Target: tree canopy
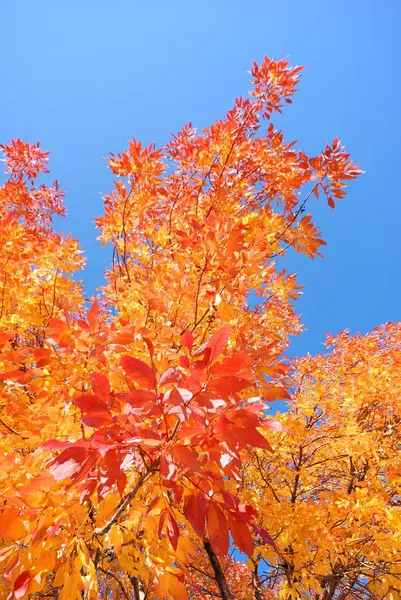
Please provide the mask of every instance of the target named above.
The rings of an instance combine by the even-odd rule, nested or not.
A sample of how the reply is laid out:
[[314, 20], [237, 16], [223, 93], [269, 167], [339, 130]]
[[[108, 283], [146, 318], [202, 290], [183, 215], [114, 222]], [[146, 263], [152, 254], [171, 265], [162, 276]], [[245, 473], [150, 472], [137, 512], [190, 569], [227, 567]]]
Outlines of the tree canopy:
[[[399, 494], [400, 490], [399, 435], [400, 327], [389, 324], [364, 337], [344, 334], [329, 340], [329, 353], [292, 362], [283, 358], [291, 336], [303, 330], [294, 303], [300, 291], [295, 275], [283, 269], [283, 257], [290, 250], [315, 258], [324, 242], [309, 213], [313, 202], [323, 196], [331, 207], [345, 195], [346, 183], [361, 173], [337, 138], [317, 156], [309, 157], [272, 125], [272, 116], [292, 101], [302, 68], [266, 58], [253, 66], [250, 97], [237, 99], [224, 118], [200, 132], [188, 123], [163, 149], [145, 148], [134, 138], [122, 154], [112, 154], [107, 163], [115, 178], [112, 191], [104, 197], [104, 214], [96, 220], [101, 243], [111, 247], [111, 261], [104, 284], [88, 305], [76, 274], [85, 263], [77, 240], [54, 232], [52, 216], [64, 214], [63, 193], [57, 182], [48, 185], [48, 154], [38, 145], [16, 140], [2, 146], [7, 175], [0, 189], [0, 498], [0, 566], [3, 576], [0, 598], [56, 598], [60, 600], [198, 598], [231, 600], [400, 598]], [[272, 417], [267, 409], [272, 401], [289, 399], [289, 412]]]

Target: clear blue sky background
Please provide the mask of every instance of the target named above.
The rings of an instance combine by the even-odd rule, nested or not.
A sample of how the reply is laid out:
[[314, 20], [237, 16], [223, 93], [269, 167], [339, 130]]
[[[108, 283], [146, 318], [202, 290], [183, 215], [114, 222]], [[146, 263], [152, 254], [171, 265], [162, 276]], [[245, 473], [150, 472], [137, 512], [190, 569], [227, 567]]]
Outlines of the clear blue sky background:
[[317, 153], [337, 135], [367, 172], [349, 187], [349, 194], [334, 212], [320, 199], [311, 206], [328, 244], [323, 259], [310, 260], [291, 257], [285, 265], [299, 274], [299, 283], [305, 286], [304, 296], [297, 305], [308, 331], [294, 341], [292, 354], [320, 351], [327, 331], [335, 333], [345, 328], [365, 332], [383, 322], [400, 319], [401, 259], [400, 137], [401, 131], [399, 78], [401, 9], [400, 0], [339, 0], [335, 1], [309, 0], [197, 0], [113, 0], [4, 0], [0, 10], [1, 57], [0, 141], [15, 137], [42, 142], [42, 146], [52, 152], [52, 173], [67, 191], [68, 219], [60, 226], [80, 239], [89, 261], [84, 280], [89, 294], [101, 283], [109, 253], [98, 245], [92, 219], [103, 211], [100, 193], [109, 191], [111, 178], [103, 158], [111, 151], [120, 152], [132, 136], [161, 146], [190, 119], [199, 128], [221, 117], [232, 104], [235, 96], [248, 93], [248, 70], [253, 60], [261, 60], [265, 54], [279, 58], [288, 56], [293, 63], [306, 66], [298, 94], [280, 121], [288, 139], [296, 139], [306, 152]]

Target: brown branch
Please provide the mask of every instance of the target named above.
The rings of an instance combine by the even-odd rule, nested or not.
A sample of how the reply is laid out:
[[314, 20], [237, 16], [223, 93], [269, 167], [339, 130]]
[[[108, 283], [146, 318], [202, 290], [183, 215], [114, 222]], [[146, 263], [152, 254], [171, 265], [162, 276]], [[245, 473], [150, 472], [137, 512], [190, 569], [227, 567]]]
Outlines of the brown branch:
[[275, 236], [275, 241], [279, 241], [286, 232], [292, 225], [296, 220], [299, 215], [302, 211], [307, 202], [311, 196], [318, 187], [324, 178], [324, 176], [319, 179], [319, 180], [313, 187], [309, 193], [307, 195], [295, 213], [292, 219], [280, 233], [276, 238]]
[[2, 290], [1, 300], [0, 319], [2, 318], [4, 309], [5, 297], [6, 283], [7, 277], [8, 276], [4, 275], [4, 278]]
[[[254, 111], [255, 105], [253, 102], [249, 107], [244, 116], [242, 122], [237, 131], [228, 153], [225, 160], [218, 178], [217, 189], [215, 190], [217, 195], [219, 193], [221, 185], [221, 181], [224, 173], [227, 166], [232, 153], [239, 139], [241, 134], [246, 127], [248, 119]], [[214, 204], [214, 202], [212, 202], [206, 214], [206, 218], [208, 218], [210, 214]], [[208, 175], [208, 177], [211, 173], [211, 168]]]
[[95, 529], [95, 534], [100, 536], [105, 535], [109, 531], [113, 524], [117, 522], [122, 513], [127, 509], [141, 487], [151, 476], [156, 470], [158, 466], [159, 462], [159, 457], [151, 464], [147, 471], [142, 474], [139, 478], [136, 484], [129, 494], [122, 500], [114, 513], [107, 523], [103, 527], [99, 527]]
[[300, 469], [302, 464], [303, 452], [303, 448], [304, 447], [300, 446], [299, 453], [299, 460], [297, 465], [296, 466], [296, 473], [294, 481], [294, 486], [291, 497], [291, 503], [295, 503], [296, 501], [298, 489], [300, 478]]
[[214, 576], [211, 575], [202, 569], [198, 567], [191, 563], [192, 564], [189, 564], [190, 569], [192, 569], [196, 571], [206, 577], [210, 579], [214, 580]]
[[201, 183], [198, 189], [196, 199], [196, 216], [198, 216], [199, 201], [200, 195], [201, 192], [206, 181], [210, 176], [214, 167], [217, 166], [218, 162], [220, 158], [220, 151], [213, 161], [212, 164], [206, 173], [205, 173]]
[[127, 204], [132, 194], [134, 189], [134, 185], [135, 181], [131, 183], [129, 192], [126, 197], [123, 205], [122, 220], [122, 230], [121, 234], [123, 238], [123, 250], [122, 261], [125, 268], [126, 274], [127, 274], [128, 282], [131, 283], [131, 279], [127, 263], [127, 244], [126, 221], [126, 212]]
[[280, 499], [277, 494], [274, 488], [270, 482], [264, 474], [264, 470], [259, 457], [256, 451], [254, 449], [254, 456], [256, 459], [258, 465], [259, 473], [261, 477], [264, 482], [268, 487], [272, 493], [275, 499], [278, 503], [281, 503]]
[[222, 600], [235, 600], [235, 596], [231, 592], [228, 586], [224, 573], [222, 569], [218, 558], [214, 551], [210, 542], [207, 538], [204, 538], [203, 543], [204, 548], [208, 556], [211, 566], [213, 570], [216, 582], [219, 589], [220, 595]]
[[101, 566], [98, 566], [98, 569], [108, 576], [114, 578], [117, 582], [126, 600], [130, 600], [130, 597], [125, 589], [125, 588], [123, 584], [117, 576], [112, 572], [102, 568]]
[[352, 458], [352, 456], [349, 457], [350, 463], [350, 472], [351, 478], [347, 489], [347, 493], [350, 494], [353, 492], [354, 484], [355, 469], [354, 466]]
[[29, 438], [23, 436], [18, 432], [15, 430], [4, 421], [2, 420], [4, 419], [0, 418], [0, 423], [11, 433], [20, 437], [25, 440]]
[[201, 272], [198, 283], [195, 301], [195, 312], [194, 319], [195, 327], [196, 327], [198, 311], [199, 296], [202, 283], [202, 280], [206, 270], [208, 262], [207, 257], [206, 257], [204, 266]]
[[261, 586], [261, 581], [258, 573], [259, 561], [259, 556], [257, 560], [253, 559], [251, 559], [254, 566], [254, 570], [252, 572], [252, 585], [255, 598], [255, 600], [264, 600], [264, 595], [263, 590]]
[[53, 317], [56, 299], [56, 292], [57, 278], [59, 273], [59, 269], [57, 268], [56, 270], [53, 287], [52, 304], [51, 312], [50, 316], [51, 318]]
[[145, 595], [144, 593], [142, 589], [141, 591], [140, 581], [138, 577], [133, 575], [130, 579], [133, 586], [134, 594], [134, 600], [144, 600]]

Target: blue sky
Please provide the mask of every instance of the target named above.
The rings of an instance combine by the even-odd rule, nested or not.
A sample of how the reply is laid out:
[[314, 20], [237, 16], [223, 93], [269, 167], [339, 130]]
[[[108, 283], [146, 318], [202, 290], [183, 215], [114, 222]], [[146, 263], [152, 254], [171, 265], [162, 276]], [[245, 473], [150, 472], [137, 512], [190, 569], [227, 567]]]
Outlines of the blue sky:
[[338, 135], [367, 173], [349, 186], [349, 196], [333, 212], [321, 199], [310, 206], [328, 244], [323, 261], [291, 257], [286, 262], [287, 269], [296, 271], [305, 290], [297, 306], [307, 331], [293, 342], [292, 354], [321, 351], [326, 331], [335, 333], [345, 328], [365, 332], [382, 323], [400, 318], [401, 264], [401, 200], [398, 179], [401, 157], [399, 141], [401, 135], [399, 62], [400, 48], [401, 3], [397, 0], [338, 0], [334, 2], [287, 0], [205, 0], [201, 1], [91, 0], [9, 0], [1, 4], [0, 23], [2, 54], [0, 109], [0, 140], [5, 143], [11, 136], [37, 142], [52, 152], [52, 174], [68, 192], [66, 201], [68, 216], [61, 227], [80, 239], [89, 263], [83, 279], [89, 294], [101, 283], [108, 254], [97, 242], [93, 219], [102, 212], [101, 193], [110, 190], [111, 178], [103, 158], [111, 151], [120, 152], [131, 137], [161, 146], [189, 120], [201, 128], [221, 117], [231, 105], [236, 95], [247, 94], [250, 64], [266, 55], [278, 58], [289, 57], [292, 63], [306, 65], [298, 95], [277, 124], [308, 153], [316, 153]]

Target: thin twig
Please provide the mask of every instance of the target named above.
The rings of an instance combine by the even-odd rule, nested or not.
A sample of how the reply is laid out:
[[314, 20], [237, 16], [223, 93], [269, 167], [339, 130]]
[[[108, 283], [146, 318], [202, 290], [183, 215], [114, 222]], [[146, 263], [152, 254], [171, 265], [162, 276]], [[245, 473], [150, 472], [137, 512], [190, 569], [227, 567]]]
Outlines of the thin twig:
[[98, 569], [104, 573], [106, 575], [115, 579], [119, 585], [122, 592], [126, 600], [130, 600], [130, 597], [125, 589], [124, 585], [123, 584], [117, 576], [112, 572], [105, 569], [98, 565]]
[[152, 464], [147, 471], [142, 474], [139, 478], [136, 484], [129, 494], [122, 500], [114, 513], [107, 523], [103, 527], [99, 527], [95, 529], [95, 535], [103, 536], [110, 530], [113, 524], [117, 522], [122, 513], [126, 510], [134, 498], [141, 487], [153, 474], [156, 470], [158, 466], [159, 462], [159, 457]]

